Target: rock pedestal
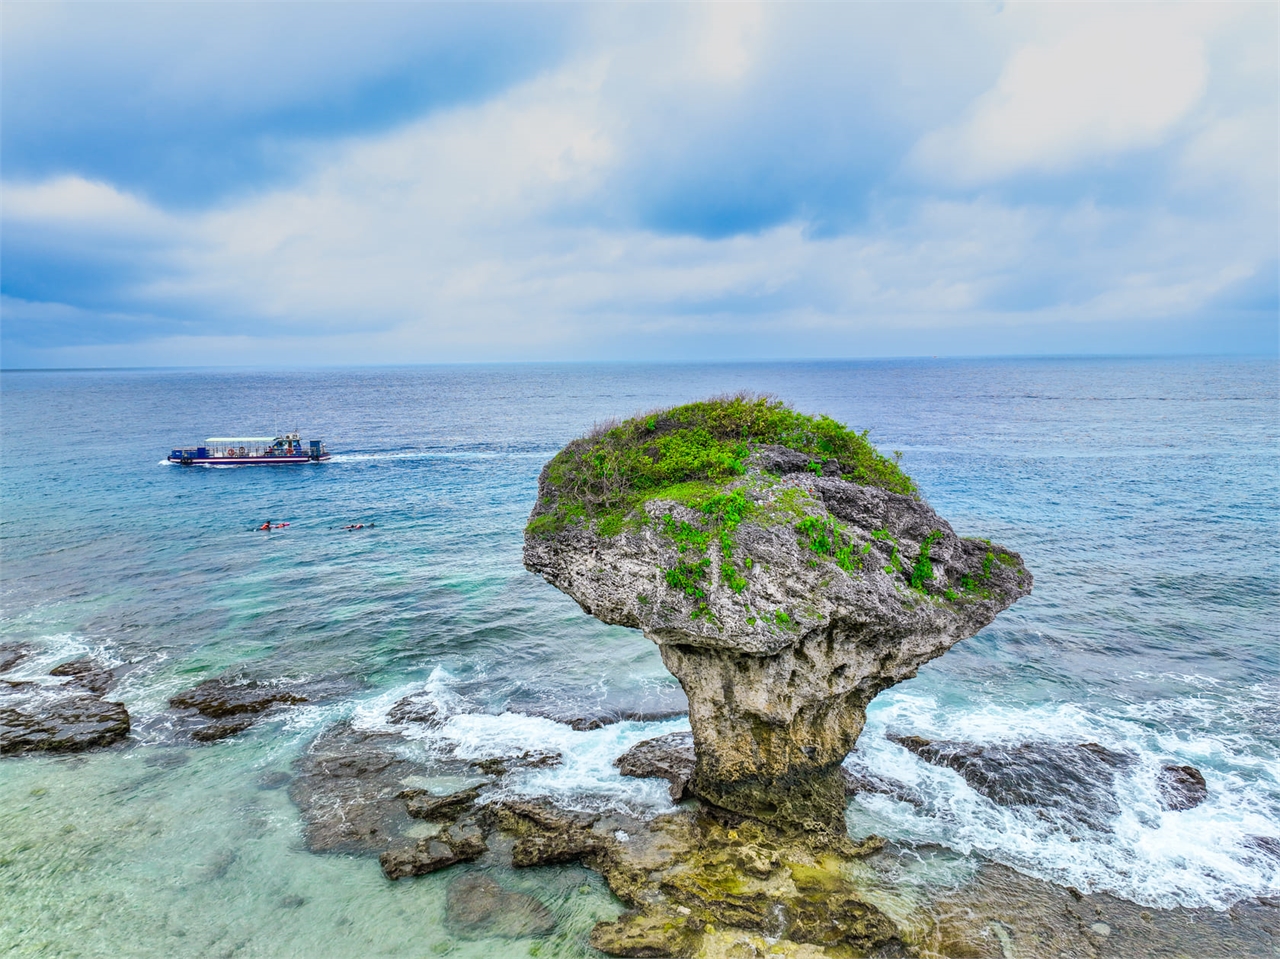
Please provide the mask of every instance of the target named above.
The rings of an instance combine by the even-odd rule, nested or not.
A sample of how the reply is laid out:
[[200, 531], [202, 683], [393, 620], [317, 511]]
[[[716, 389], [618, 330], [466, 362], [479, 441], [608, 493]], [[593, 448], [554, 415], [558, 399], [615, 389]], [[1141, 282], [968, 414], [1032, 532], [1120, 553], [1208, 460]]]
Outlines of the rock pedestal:
[[702, 496], [652, 496], [619, 523], [538, 524], [537, 519], [563, 510], [560, 491], [544, 468], [524, 550], [524, 565], [575, 599], [586, 612], [608, 623], [638, 628], [659, 645], [663, 661], [687, 693], [696, 755], [692, 791], [718, 806], [774, 824], [843, 832], [844, 787], [838, 770], [864, 725], [866, 706], [877, 693], [914, 675], [920, 666], [982, 628], [1032, 587], [1032, 578], [1017, 554], [984, 540], [960, 538], [922, 499], [843, 479], [838, 463], [815, 464], [810, 457], [776, 445], [754, 448], [742, 475]]

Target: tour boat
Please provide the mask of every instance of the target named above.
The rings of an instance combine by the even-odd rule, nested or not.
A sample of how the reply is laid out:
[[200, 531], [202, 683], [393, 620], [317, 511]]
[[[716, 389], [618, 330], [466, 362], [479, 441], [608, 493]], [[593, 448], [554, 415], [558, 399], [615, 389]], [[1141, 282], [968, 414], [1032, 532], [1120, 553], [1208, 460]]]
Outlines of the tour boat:
[[305, 449], [297, 432], [270, 437], [213, 437], [206, 440], [204, 445], [173, 449], [167, 458], [168, 462], [183, 465], [213, 466], [280, 465], [326, 461], [331, 457], [322, 440], [310, 440]]

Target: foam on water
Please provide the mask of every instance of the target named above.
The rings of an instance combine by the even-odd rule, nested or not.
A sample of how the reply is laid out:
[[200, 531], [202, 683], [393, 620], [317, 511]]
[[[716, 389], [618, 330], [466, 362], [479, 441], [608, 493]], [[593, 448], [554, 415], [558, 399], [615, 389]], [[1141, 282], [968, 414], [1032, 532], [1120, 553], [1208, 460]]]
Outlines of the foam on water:
[[124, 664], [113, 653], [108, 644], [96, 642], [81, 634], [73, 633], [61, 633], [34, 637], [26, 641], [31, 648], [29, 654], [4, 675], [4, 679], [12, 681], [32, 682], [44, 685], [62, 685], [66, 679], [48, 676], [49, 670], [62, 663], [90, 656], [110, 669]]
[[[1253, 843], [1250, 837], [1276, 837], [1280, 810], [1280, 761], [1242, 755], [1210, 734], [1176, 735], [1129, 717], [1090, 711], [1075, 703], [1030, 707], [986, 702], [965, 707], [914, 692], [890, 691], [874, 700], [851, 766], [904, 784], [919, 805], [873, 793], [860, 793], [855, 804], [871, 814], [860, 826], [905, 841], [938, 843], [963, 853], [974, 851], [1037, 876], [1088, 891], [1107, 891], [1145, 905], [1225, 908], [1238, 900], [1280, 892], [1280, 862]], [[885, 737], [888, 731], [979, 744], [1057, 743], [1071, 745], [1090, 742], [1137, 755], [1134, 765], [1117, 773], [1115, 786], [1120, 812], [1102, 828], [1043, 816], [1036, 807], [999, 805], [973, 790], [955, 770], [931, 765]], [[1191, 810], [1163, 810], [1155, 780], [1164, 764], [1195, 764], [1207, 779], [1208, 799]]]
[[[455, 690], [456, 678], [438, 666], [424, 684], [404, 685], [358, 703], [350, 714], [355, 729], [397, 734], [424, 750], [426, 754], [469, 760], [517, 757], [525, 753], [555, 752], [562, 758], [557, 766], [544, 768], [514, 766], [488, 797], [495, 800], [504, 796], [550, 796], [569, 808], [596, 809], [611, 808], [644, 818], [672, 810], [665, 781], [623, 777], [613, 762], [639, 741], [690, 728], [686, 717], [654, 722], [626, 721], [609, 724], [593, 730], [574, 730], [570, 725], [543, 717], [507, 711], [497, 714], [478, 711], [476, 704]], [[387, 715], [392, 707], [407, 696], [419, 703], [430, 703], [437, 711], [436, 723], [392, 723]]]

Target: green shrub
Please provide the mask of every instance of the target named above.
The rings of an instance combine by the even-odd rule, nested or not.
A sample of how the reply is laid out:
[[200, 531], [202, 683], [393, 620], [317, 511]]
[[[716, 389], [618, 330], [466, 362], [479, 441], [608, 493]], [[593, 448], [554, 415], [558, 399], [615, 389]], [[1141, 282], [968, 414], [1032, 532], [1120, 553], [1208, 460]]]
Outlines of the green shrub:
[[[558, 493], [555, 511], [531, 522], [528, 532], [546, 536], [565, 526], [581, 522], [592, 523], [602, 535], [617, 535], [639, 503], [661, 496], [686, 501], [686, 497], [700, 499], [704, 508], [712, 505], [717, 490], [742, 473], [753, 445], [781, 445], [810, 456], [814, 465], [836, 458], [846, 480], [914, 496], [917, 488], [893, 460], [879, 454], [863, 433], [854, 432], [829, 417], [801, 414], [780, 401], [761, 396], [737, 395], [674, 407], [602, 427], [564, 447], [547, 466], [547, 477]], [[731, 522], [734, 503], [715, 504], [711, 511]]]

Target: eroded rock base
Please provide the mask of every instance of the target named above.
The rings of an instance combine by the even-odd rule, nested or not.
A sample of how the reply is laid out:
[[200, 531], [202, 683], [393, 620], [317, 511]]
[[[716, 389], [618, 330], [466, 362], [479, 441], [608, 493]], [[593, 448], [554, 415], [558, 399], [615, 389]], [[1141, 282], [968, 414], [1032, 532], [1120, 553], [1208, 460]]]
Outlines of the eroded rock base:
[[630, 910], [615, 922], [598, 924], [590, 940], [595, 947], [611, 955], [693, 957], [725, 954], [728, 945], [768, 941], [767, 954], [825, 956], [905, 956], [911, 954], [896, 925], [864, 897], [850, 876], [852, 863], [878, 848], [877, 842], [861, 846], [832, 839], [824, 832], [818, 842], [716, 809], [685, 810], [644, 823], [579, 813], [567, 814], [541, 803], [497, 804], [491, 812], [499, 829], [517, 838], [512, 850], [513, 865], [527, 867], [579, 860], [599, 873]]

